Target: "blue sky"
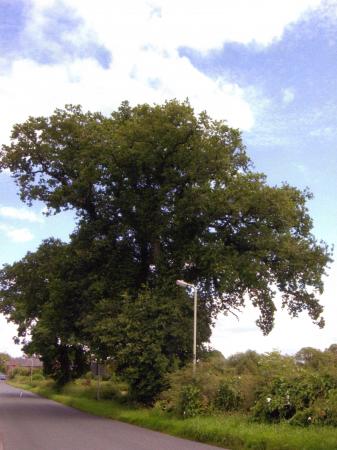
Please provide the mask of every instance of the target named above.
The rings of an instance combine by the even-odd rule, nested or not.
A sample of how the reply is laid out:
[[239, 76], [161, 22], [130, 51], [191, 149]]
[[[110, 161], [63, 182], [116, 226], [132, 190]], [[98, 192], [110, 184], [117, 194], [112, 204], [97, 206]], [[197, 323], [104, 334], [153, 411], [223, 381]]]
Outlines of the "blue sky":
[[[314, 235], [332, 244], [337, 242], [336, 181], [337, 157], [337, 2], [333, 0], [225, 0], [193, 1], [137, 0], [84, 2], [80, 0], [0, 0], [0, 143], [8, 143], [12, 124], [23, 121], [30, 115], [49, 115], [56, 108], [72, 102], [108, 114], [127, 98], [133, 105], [140, 102], [162, 102], [169, 98], [188, 99], [197, 111], [207, 110], [210, 115], [241, 129], [248, 152], [258, 170], [266, 173], [270, 184], [279, 184], [284, 181], [301, 188], [309, 187], [315, 196], [308, 206], [314, 221]], [[291, 321], [284, 312], [279, 311], [275, 330], [267, 337], [263, 337], [254, 325], [258, 313], [249, 307], [241, 316], [239, 323], [231, 316], [220, 319], [213, 334], [213, 345], [226, 354], [253, 348], [259, 351], [269, 351], [276, 347], [285, 352], [293, 352], [306, 345], [324, 348], [337, 340], [333, 319], [337, 312], [335, 293], [337, 270], [333, 263], [322, 300], [326, 308], [327, 326], [323, 331], [316, 329], [306, 316]], [[0, 264], [13, 262], [51, 235], [66, 239], [74, 227], [73, 213], [69, 212], [47, 218], [42, 215], [44, 205], [35, 203], [31, 209], [18, 200], [17, 190], [8, 173], [0, 174]], [[0, 318], [0, 349], [16, 354], [20, 351], [12, 345], [11, 337], [14, 331]]]
[[29, 28], [34, 2], [27, 0], [1, 0], [0, 37], [0, 48], [2, 57], [6, 57], [8, 62], [17, 58], [27, 58], [42, 64], [53, 64], [67, 60], [90, 57], [96, 59], [102, 67], [107, 68], [111, 61], [111, 54], [108, 49], [98, 43], [95, 39], [94, 33], [89, 35], [79, 43], [68, 38], [70, 34], [80, 34], [84, 24], [83, 19], [70, 7], [66, 3], [60, 2], [44, 9], [43, 20], [39, 25], [37, 33], [33, 33]]
[[336, 238], [337, 222], [337, 214], [331, 214], [335, 210], [337, 155], [336, 144], [337, 110], [337, 22], [335, 17], [325, 17], [321, 14], [313, 13], [285, 29], [282, 39], [274, 42], [266, 48], [254, 44], [246, 45], [235, 43], [225, 43], [221, 49], [204, 54], [187, 48], [180, 49], [180, 54], [187, 56], [194, 66], [214, 79], [225, 72], [230, 79], [245, 87], [253, 87], [269, 102], [262, 107], [257, 104], [256, 123], [252, 129], [244, 133], [245, 143], [257, 169], [266, 173], [271, 183], [286, 181], [302, 188], [308, 186], [315, 195], [315, 201], [310, 204], [315, 221], [315, 233], [330, 242]]

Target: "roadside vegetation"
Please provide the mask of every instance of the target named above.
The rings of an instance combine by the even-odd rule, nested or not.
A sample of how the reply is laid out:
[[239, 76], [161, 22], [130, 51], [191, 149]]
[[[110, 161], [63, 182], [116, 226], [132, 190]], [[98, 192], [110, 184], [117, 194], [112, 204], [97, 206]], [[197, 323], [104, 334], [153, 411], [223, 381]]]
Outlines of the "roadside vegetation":
[[[13, 373], [13, 380], [54, 398], [92, 412], [108, 415], [187, 437], [212, 442], [232, 448], [285, 449], [328, 449], [330, 433], [336, 445], [336, 431], [327, 427], [336, 425], [336, 353], [334, 347], [323, 353], [305, 348], [295, 359], [274, 353], [264, 355], [248, 352], [225, 360], [217, 353], [207, 351], [214, 321], [219, 314], [238, 313], [248, 301], [260, 311], [258, 326], [265, 335], [273, 329], [276, 292], [292, 318], [304, 312], [320, 327], [324, 326], [323, 308], [320, 301], [326, 270], [332, 260], [331, 248], [315, 238], [307, 204], [313, 194], [284, 183], [278, 187], [269, 185], [265, 174], [256, 172], [246, 150], [240, 131], [208, 116], [206, 112], [196, 114], [189, 103], [172, 100], [160, 105], [143, 104], [133, 107], [125, 101], [109, 117], [97, 112], [84, 112], [80, 106], [68, 105], [47, 117], [30, 117], [23, 123], [14, 125], [10, 144], [1, 146], [0, 170], [9, 171], [16, 182], [20, 198], [29, 205], [38, 200], [45, 205], [46, 215], [72, 209], [76, 217], [76, 226], [66, 243], [51, 237], [19, 261], [5, 265], [0, 272], [0, 313], [17, 326], [16, 343], [22, 343], [25, 354], [38, 356], [43, 362], [44, 374]], [[182, 280], [198, 292], [196, 347], [199, 360], [196, 378], [191, 375], [193, 314], [190, 290], [176, 285], [177, 280]], [[89, 373], [92, 361], [109, 369], [96, 393], [96, 382]], [[324, 427], [324, 448], [320, 427]]]
[[[295, 356], [285, 356], [275, 351], [264, 355], [251, 351], [234, 355], [226, 359], [218, 351], [206, 352], [198, 363], [196, 378], [192, 377], [192, 368], [187, 366], [172, 373], [169, 380], [170, 387], [161, 393], [152, 407], [145, 407], [134, 401], [131, 387], [114, 372], [113, 365], [108, 366], [102, 381], [90, 373], [61, 387], [38, 371], [31, 374], [26, 369], [17, 369], [11, 374], [9, 382], [15, 386], [27, 389], [65, 404], [97, 415], [116, 419], [187, 438], [210, 443], [234, 450], [248, 449], [265, 450], [324, 450], [337, 449], [337, 345], [332, 345], [324, 351], [312, 348], [303, 348]], [[98, 386], [100, 400], [97, 400]]]
[[0, 353], [0, 372], [3, 373], [6, 371], [6, 363], [10, 360], [10, 356], [6, 353]]
[[[0, 170], [9, 171], [17, 185], [20, 198], [29, 205], [36, 201], [43, 202], [49, 215], [73, 209], [77, 225], [67, 243], [51, 237], [13, 264], [6, 264], [0, 272], [0, 312], [18, 328], [17, 342], [22, 343], [24, 353], [41, 357], [45, 370], [60, 386], [87, 373], [92, 358], [101, 363], [113, 360], [115, 371], [128, 382], [131, 397], [148, 406], [170, 385], [167, 375], [185, 367], [192, 357], [193, 304], [189, 291], [176, 285], [176, 280], [184, 280], [198, 288], [198, 307], [197, 352], [199, 357], [208, 344], [215, 318], [220, 314], [236, 313], [250, 301], [261, 313], [256, 325], [267, 335], [273, 327], [276, 308], [274, 301], [276, 292], [282, 297], [282, 304], [293, 318], [304, 312], [320, 327], [324, 326], [323, 308], [319, 301], [323, 288], [323, 276], [331, 260], [331, 249], [322, 241], [318, 242], [312, 233], [313, 224], [307, 206], [313, 194], [284, 183], [280, 186], [270, 186], [265, 175], [256, 171], [248, 155], [239, 130], [229, 127], [225, 121], [214, 120], [205, 113], [196, 114], [189, 103], [172, 100], [159, 105], [144, 104], [132, 107], [126, 102], [108, 116], [95, 112], [84, 112], [80, 106], [68, 105], [47, 117], [30, 117], [23, 123], [14, 125], [10, 145], [3, 145], [0, 151]], [[221, 392], [236, 388], [224, 381]]]

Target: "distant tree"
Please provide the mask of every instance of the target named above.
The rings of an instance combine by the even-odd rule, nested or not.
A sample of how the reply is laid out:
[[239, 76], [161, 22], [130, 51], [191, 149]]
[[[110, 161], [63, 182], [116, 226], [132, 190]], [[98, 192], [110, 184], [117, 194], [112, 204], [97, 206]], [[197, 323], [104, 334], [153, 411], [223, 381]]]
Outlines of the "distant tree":
[[335, 360], [333, 352], [325, 351], [324, 352], [318, 349], [311, 347], [304, 347], [297, 352], [295, 356], [295, 360], [297, 364], [308, 367], [314, 369], [320, 369], [327, 368], [333, 365]]
[[2, 372], [2, 373], [6, 371], [6, 364], [10, 359], [10, 355], [6, 353], [0, 353], [0, 372]]
[[226, 363], [226, 367], [234, 369], [235, 373], [239, 374], [247, 373], [256, 374], [258, 371], [258, 367], [261, 356], [256, 352], [252, 350], [247, 350], [246, 352], [238, 353], [234, 354], [227, 358]]
[[325, 349], [324, 353], [326, 357], [326, 361], [327, 359], [329, 361], [329, 365], [336, 368], [337, 366], [337, 344], [332, 344], [326, 349]]
[[[176, 294], [175, 279], [181, 278], [198, 285], [201, 328], [198, 347], [209, 338], [211, 322], [218, 313], [240, 308], [248, 297], [261, 313], [258, 324], [265, 334], [273, 328], [275, 306], [273, 301], [276, 289], [281, 292], [284, 306], [293, 317], [305, 310], [319, 326], [323, 326], [322, 308], [316, 295], [323, 291], [322, 276], [330, 258], [329, 250], [324, 243], [318, 243], [311, 233], [312, 223], [305, 203], [312, 195], [285, 184], [280, 187], [267, 186], [265, 175], [253, 171], [238, 130], [229, 127], [223, 121], [214, 121], [204, 113], [197, 116], [187, 102], [170, 101], [156, 106], [142, 105], [132, 108], [126, 101], [109, 117], [96, 113], [84, 113], [79, 106], [68, 106], [49, 117], [30, 118], [24, 123], [13, 126], [12, 144], [2, 146], [0, 168], [11, 170], [19, 188], [22, 200], [30, 204], [35, 200], [43, 201], [51, 214], [66, 209], [75, 209], [78, 219], [77, 227], [71, 239], [67, 257], [71, 262], [75, 254], [74, 271], [58, 269], [60, 276], [55, 289], [67, 308], [76, 311], [74, 341], [105, 355], [111, 343], [106, 344], [103, 334], [94, 334], [102, 314], [97, 312], [97, 305], [108, 304], [111, 329], [122, 322], [123, 313], [122, 299], [125, 294], [137, 304], [143, 289], [155, 292], [169, 285], [168, 293], [173, 299], [180, 296], [189, 301], [186, 293]], [[12, 287], [6, 281], [11, 269], [7, 266], [2, 275], [2, 310], [11, 319], [26, 327], [24, 316], [20, 316], [21, 306], [26, 300], [11, 295]], [[180, 347], [185, 349], [185, 330], [176, 330]], [[67, 281], [69, 271], [75, 279], [63, 288], [62, 275]], [[121, 342], [132, 341], [125, 328]], [[27, 327], [41, 327], [31, 320]], [[62, 325], [59, 311], [54, 315]]]
[[336, 355], [337, 357], [337, 344], [332, 344], [324, 351], [329, 352], [330, 352]]
[[280, 378], [286, 374], [289, 376], [296, 376], [299, 374], [300, 370], [293, 356], [286, 355], [282, 355], [279, 351], [273, 350], [275, 351], [265, 353], [260, 355], [259, 362], [259, 373], [264, 380], [281, 377]]

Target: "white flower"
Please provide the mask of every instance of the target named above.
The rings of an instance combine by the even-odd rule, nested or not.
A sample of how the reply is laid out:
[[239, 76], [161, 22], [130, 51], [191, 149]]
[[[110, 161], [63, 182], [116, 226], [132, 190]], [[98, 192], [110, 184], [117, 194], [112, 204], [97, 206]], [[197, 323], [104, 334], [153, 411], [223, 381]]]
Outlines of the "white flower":
[[271, 397], [267, 397], [266, 401], [268, 402], [266, 403], [270, 403], [271, 401]]

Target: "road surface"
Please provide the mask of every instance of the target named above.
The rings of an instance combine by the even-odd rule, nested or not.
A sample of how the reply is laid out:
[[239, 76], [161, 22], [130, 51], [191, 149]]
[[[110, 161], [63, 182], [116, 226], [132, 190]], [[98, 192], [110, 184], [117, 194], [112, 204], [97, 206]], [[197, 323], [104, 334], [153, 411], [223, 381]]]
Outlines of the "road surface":
[[0, 450], [150, 450], [218, 450], [220, 448], [173, 437], [163, 434], [120, 422], [93, 416], [40, 397], [26, 391], [21, 391], [8, 385], [0, 380]]

